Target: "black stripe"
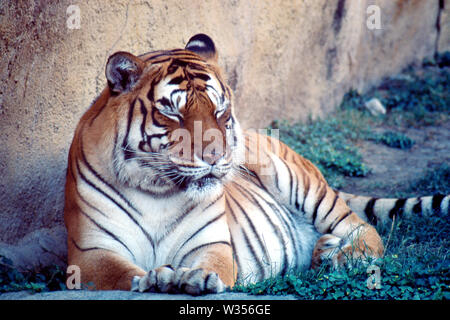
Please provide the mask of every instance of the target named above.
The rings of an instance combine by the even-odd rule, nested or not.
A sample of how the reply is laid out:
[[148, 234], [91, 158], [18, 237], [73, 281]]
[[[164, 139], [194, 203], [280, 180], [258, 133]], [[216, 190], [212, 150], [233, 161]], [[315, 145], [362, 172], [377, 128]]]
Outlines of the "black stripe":
[[327, 194], [326, 189], [326, 184], [319, 183], [320, 192], [317, 200], [315, 205], [312, 217], [312, 226], [313, 224], [314, 226], [318, 211], [318, 209], [319, 207], [326, 195]]
[[141, 133], [143, 140], [145, 140], [146, 134], [145, 125], [146, 127], [147, 110], [143, 101], [139, 98], [140, 105], [140, 109], [143, 117], [141, 125]]
[[297, 197], [299, 186], [299, 181], [297, 176], [293, 170], [292, 172], [293, 182], [293, 187], [291, 191], [292, 196], [290, 198], [290, 203], [291, 205], [294, 204], [294, 206], [297, 201], [298, 203], [298, 195]]
[[[298, 195], [299, 191], [297, 189], [295, 197], [295, 206], [296, 210], [300, 211], [300, 205], [298, 199]], [[305, 188], [305, 178], [306, 174], [304, 170], [304, 169], [299, 166], [298, 167], [302, 172], [302, 187]]]
[[136, 101], [136, 98], [131, 104], [129, 109], [128, 116], [127, 127], [125, 136], [123, 140], [122, 145], [124, 155], [124, 159], [126, 160], [131, 158], [132, 157], [133, 157], [134, 152], [128, 149], [128, 138], [131, 127], [131, 124], [134, 110]]
[[[241, 211], [246, 219], [251, 230], [254, 234], [257, 241], [260, 247], [267, 259], [267, 260], [271, 260], [269, 258], [269, 253], [268, 255], [267, 249], [264, 245], [264, 243], [261, 239], [259, 233], [258, 233], [256, 228], [251, 219], [249, 218], [248, 214], [244, 209], [230, 193], [230, 198], [234, 201]], [[244, 193], [241, 195], [245, 197]], [[247, 198], [247, 199], [251, 200], [248, 198]]]
[[[194, 60], [199, 62], [203, 62], [203, 60], [198, 57], [198, 56], [187, 51], [183, 49], [178, 49], [174, 50], [162, 51], [161, 53], [151, 56], [144, 61], [146, 62], [157, 63], [161, 63], [166, 62], [175, 58], [179, 60]], [[151, 61], [152, 60], [157, 60], [158, 58], [162, 58], [165, 57], [167, 58], [156, 61]]]
[[206, 72], [206, 68], [202, 65], [194, 63], [188, 63], [189, 70], [190, 69], [195, 70], [202, 71]]
[[[278, 217], [282, 223], [286, 231], [289, 235], [294, 245], [294, 250], [297, 252], [302, 252], [302, 249], [299, 248], [300, 244], [296, 236], [297, 233], [292, 230], [292, 226], [295, 226], [296, 224], [292, 217], [292, 212], [287, 209], [284, 205], [279, 204], [275, 198], [272, 198], [276, 204], [270, 203], [265, 200], [262, 196], [257, 193], [252, 193], [255, 195], [270, 207], [273, 211]], [[271, 193], [264, 187], [258, 177], [255, 173], [255, 176], [261, 184], [266, 192], [270, 195]], [[253, 183], [259, 187], [254, 181], [250, 181]], [[253, 171], [250, 172], [254, 174]], [[280, 208], [283, 212], [279, 210]]]
[[[286, 162], [285, 163], [284, 159], [280, 158], [280, 159], [286, 167], [289, 174], [289, 202], [290, 206], [292, 203], [291, 199], [292, 201], [293, 184], [293, 175], [290, 168]], [[274, 169], [276, 170], [276, 166]]]
[[84, 198], [80, 193], [77, 187], [75, 190], [77, 194], [77, 195], [82, 202], [90, 208], [95, 211], [96, 211], [102, 215], [102, 216], [107, 217], [107, 215], [99, 210], [99, 209], [95, 207], [91, 204], [85, 199]]
[[229, 242], [223, 241], [213, 241], [215, 242], [211, 242], [200, 245], [190, 250], [183, 256], [178, 265], [179, 267], [182, 266], [183, 263], [186, 258], [191, 254], [196, 251], [205, 247], [217, 244], [224, 244], [230, 247], [231, 249], [231, 245]]
[[195, 77], [200, 79], [206, 82], [207, 81], [211, 79], [209, 75], [208, 74], [200, 73], [195, 73], [194, 76]]
[[306, 174], [304, 174], [303, 177], [303, 185], [304, 191], [303, 196], [302, 209], [301, 209], [304, 214], [304, 208], [307, 198], [307, 197], [309, 193], [311, 182], [309, 176]]
[[172, 59], [172, 60], [168, 67], [167, 68], [166, 72], [166, 76], [170, 75], [174, 73], [181, 67], [186, 67], [188, 63], [189, 62], [178, 59]]
[[172, 60], [172, 59], [171, 57], [167, 57], [167, 58], [156, 61], [151, 62], [154, 64], [159, 64], [167, 62]]
[[67, 178], [70, 175], [72, 179], [74, 182], [75, 184], [77, 180], [73, 171], [73, 167], [71, 163], [72, 162], [69, 162], [66, 174]]
[[224, 193], [222, 192], [220, 196], [219, 196], [208, 204], [205, 208], [201, 210], [204, 212], [205, 212], [220, 200], [224, 198]]
[[242, 178], [247, 181], [250, 181], [258, 186], [258, 188], [260, 188], [266, 191], [268, 191], [267, 190], [258, 176], [255, 172], [249, 169], [244, 166], [240, 166], [245, 173], [246, 174], [241, 175]]
[[441, 203], [442, 201], [445, 197], [445, 195], [441, 194], [437, 194], [432, 197], [432, 206], [433, 214], [439, 214], [441, 210]]
[[233, 210], [232, 210], [230, 202], [229, 202], [227, 197], [225, 197], [226, 208], [229, 208], [230, 212], [231, 215], [233, 219], [236, 224], [239, 224]]
[[370, 224], [376, 225], [377, 223], [377, 219], [375, 215], [374, 216], [374, 211], [373, 211], [375, 203], [378, 199], [379, 198], [371, 198], [367, 203], [364, 211], [367, 218]]
[[422, 200], [423, 199], [419, 198], [417, 203], [413, 206], [412, 211], [415, 214], [421, 214], [422, 212]]
[[295, 200], [294, 204], [297, 211], [299, 211], [300, 207], [300, 205], [298, 201], [298, 190], [296, 190], [295, 195]]
[[328, 233], [332, 233], [337, 226], [338, 225], [344, 220], [351, 214], [352, 214], [352, 212], [350, 209], [349, 211], [345, 213], [345, 214], [340, 217], [340, 218], [334, 225], [330, 226], [327, 232]]
[[149, 147], [152, 153], [153, 152], [158, 152], [158, 150], [154, 150], [152, 146], [152, 139], [160, 139], [165, 136], [168, 136], [168, 132], [163, 133], [157, 134], [147, 135], [147, 140], [146, 142]]
[[[268, 158], [271, 160], [274, 170], [274, 176], [275, 184], [279, 192], [280, 191], [281, 193], [281, 190], [279, 182], [279, 173], [274, 162], [273, 161], [271, 157]], [[265, 189], [267, 190], [266, 187]]]
[[399, 198], [401, 199], [397, 199], [394, 206], [389, 212], [389, 216], [392, 220], [394, 216], [401, 216], [403, 212], [405, 203], [407, 199], [403, 198]]
[[[242, 226], [237, 219], [231, 206], [227, 198], [227, 203], [230, 210], [233, 218], [237, 225], [239, 225], [243, 235], [246, 246], [250, 251], [254, 259], [253, 260], [257, 265], [259, 273], [264, 279], [264, 273], [265, 275], [264, 269], [262, 265], [261, 260], [257, 254], [256, 253], [245, 231]], [[233, 200], [241, 212], [245, 215], [245, 214], [242, 208], [230, 194], [228, 193], [229, 197]]]
[[[266, 211], [255, 197], [255, 194], [268, 205], [273, 209], [275, 209], [259, 195], [255, 193], [251, 193], [247, 190], [238, 184], [233, 181], [233, 184], [241, 193], [244, 196], [252, 203], [257, 207], [258, 207], [261, 212], [277, 236], [281, 245], [283, 249], [283, 263], [282, 274], [286, 273], [288, 267], [287, 254], [286, 241], [283, 236], [278, 225], [273, 222]], [[264, 251], [268, 260], [270, 260], [268, 254], [265, 249]], [[294, 238], [290, 229], [288, 230], [290, 234], [292, 239]]]
[[[293, 229], [293, 226], [295, 229], [295, 223], [291, 216], [291, 212], [287, 210], [283, 212], [279, 210], [279, 208], [275, 205], [266, 201], [265, 199], [258, 194], [256, 194], [258, 198], [265, 202], [273, 211], [279, 219], [279, 221], [284, 228], [286, 233], [288, 236], [293, 247], [294, 251], [293, 253], [294, 257], [298, 254], [303, 252], [300, 248], [300, 242], [298, 241], [297, 234]], [[283, 254], [284, 252], [283, 261], [283, 267], [280, 273], [284, 274], [288, 271], [289, 265], [287, 250], [286, 244], [287, 242], [282, 235], [278, 235], [281, 244], [283, 248]], [[297, 258], [292, 260], [297, 261]]]
[[185, 78], [181, 76], [177, 76], [179, 77], [175, 77], [167, 84], [170, 85], [178, 85], [185, 80]]
[[[80, 146], [82, 159], [83, 163], [92, 174], [104, 184], [108, 187], [116, 194], [121, 198], [121, 200], [125, 202], [127, 206], [134, 210], [136, 213], [142, 216], [142, 213], [137, 210], [129, 201], [129, 200], [122, 195], [116, 188], [105, 180], [91, 165], [86, 158], [83, 147], [82, 140], [80, 140]], [[77, 168], [80, 173], [82, 173], [81, 172], [77, 163]]]
[[162, 125], [159, 121], [157, 121], [155, 116], [156, 112], [160, 112], [159, 111], [155, 106], [153, 109], [152, 107], [151, 115], [153, 123], [154, 126], [162, 128], [166, 128], [167, 126], [166, 127], [163, 123]]
[[166, 227], [167, 232], [157, 240], [157, 244], [161, 243], [167, 236], [171, 234], [182, 221], [183, 220], [196, 208], [197, 208], [198, 204], [196, 203], [192, 204], [183, 211], [170, 225]]
[[80, 251], [84, 252], [94, 250], [106, 250], [108, 249], [104, 249], [99, 247], [95, 247], [83, 248], [78, 245], [72, 237], [71, 240], [71, 241], [76, 248]]
[[225, 88], [221, 80], [219, 79], [221, 79], [215, 70], [212, 70], [214, 74], [215, 77], [219, 83], [221, 87], [222, 92], [225, 92]]
[[151, 139], [155, 138], [159, 138], [159, 139], [163, 137], [168, 135], [168, 132], [163, 133], [149, 135], [147, 136], [149, 144], [151, 141]]
[[151, 103], [154, 103], [154, 87], [156, 82], [155, 81], [154, 79], [151, 83], [150, 88], [147, 94], [147, 97]]
[[79, 164], [77, 161], [77, 169], [80, 176], [83, 181], [84, 181], [95, 190], [103, 195], [111, 201], [125, 213], [141, 230], [151, 244], [153, 249], [155, 249], [155, 246], [153, 241], [151, 237], [148, 233], [128, 211], [119, 203], [109, 195], [98, 187], [92, 182], [87, 179], [81, 171], [80, 166], [79, 168]]
[[[171, 55], [172, 53], [171, 51], [167, 51], [165, 50], [158, 54], [156, 54], [152, 56], [151, 56], [144, 61], [147, 62], [148, 62], [148, 61], [156, 59], [160, 57]], [[146, 53], [149, 54], [151, 53]], [[146, 55], [145, 53], [144, 55]]]
[[[231, 232], [230, 233], [230, 239], [232, 250], [232, 252], [233, 260], [236, 261], [237, 269], [238, 271], [241, 270], [241, 263], [238, 256], [237, 257], [235, 246]], [[235, 280], [239, 281], [240, 279], [240, 274], [241, 273], [237, 272], [237, 279]], [[234, 270], [234, 262], [233, 264], [233, 272]]]
[[336, 204], [339, 197], [337, 193], [336, 192], [335, 197], [331, 206], [328, 212], [322, 217], [321, 221], [324, 221], [328, 216], [334, 209]]
[[161, 104], [162, 105], [167, 108], [171, 108], [172, 107], [172, 103], [165, 97], [161, 97], [163, 98], [157, 100], [156, 102]]
[[137, 261], [136, 260], [135, 256], [125, 243], [114, 234], [110, 231], [108, 230], [97, 222], [95, 220], [82, 210], [78, 210], [87, 218], [97, 227], [102, 231], [104, 232], [113, 239], [118, 242], [129, 252], [133, 259], [133, 262]]
[[115, 133], [113, 147], [112, 149], [111, 162], [113, 165], [113, 171], [117, 179], [119, 179], [119, 168], [118, 170], [119, 157], [117, 153], [119, 152], [120, 148], [118, 145], [118, 137], [119, 133], [117, 127], [117, 123], [115, 126]]
[[203, 226], [198, 229], [187, 239], [183, 242], [183, 243], [178, 249], [174, 257], [176, 257], [179, 251], [191, 240], [196, 236], [203, 230], [210, 225], [217, 221], [225, 215], [225, 212], [222, 212], [222, 213], [215, 217], [216, 218], [211, 219], [204, 224]]
[[212, 273], [208, 273], [204, 280], [204, 288], [206, 292], [207, 289], [207, 284], [210, 277]]

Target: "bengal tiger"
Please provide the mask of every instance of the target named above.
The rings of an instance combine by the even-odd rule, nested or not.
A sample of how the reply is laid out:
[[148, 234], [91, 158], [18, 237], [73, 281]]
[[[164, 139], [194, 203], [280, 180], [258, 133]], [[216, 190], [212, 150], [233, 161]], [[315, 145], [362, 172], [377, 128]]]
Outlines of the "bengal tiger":
[[96, 289], [111, 289], [197, 294], [222, 292], [239, 281], [256, 281], [295, 270], [303, 270], [327, 261], [336, 266], [345, 265], [351, 259], [369, 260], [382, 257], [384, 248], [380, 236], [370, 223], [383, 222], [402, 212], [406, 214], [436, 212], [448, 215], [449, 195], [408, 199], [381, 199], [358, 197], [334, 191], [313, 164], [273, 137], [242, 130], [233, 110], [233, 95], [218, 65], [218, 54], [211, 38], [203, 34], [197, 34], [190, 39], [184, 49], [156, 51], [137, 56], [127, 52], [118, 52], [109, 57], [105, 70], [107, 86], [82, 117], [76, 129], [69, 153], [65, 193], [64, 219], [68, 234], [68, 264], [80, 267], [82, 283], [93, 283]]

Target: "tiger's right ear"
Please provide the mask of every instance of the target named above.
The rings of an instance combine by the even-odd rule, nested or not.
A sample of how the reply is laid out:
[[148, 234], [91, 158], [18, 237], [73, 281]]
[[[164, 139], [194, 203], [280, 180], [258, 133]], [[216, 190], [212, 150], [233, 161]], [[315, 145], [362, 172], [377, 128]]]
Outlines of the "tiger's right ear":
[[184, 49], [189, 50], [199, 55], [209, 62], [213, 62], [217, 63], [218, 59], [218, 54], [213, 41], [208, 35], [204, 34], [197, 34], [190, 38]]
[[137, 57], [127, 52], [117, 52], [110, 56], [107, 63], [105, 72], [109, 87], [112, 93], [118, 94], [124, 92], [130, 91], [137, 82], [142, 73], [144, 67], [144, 63]]

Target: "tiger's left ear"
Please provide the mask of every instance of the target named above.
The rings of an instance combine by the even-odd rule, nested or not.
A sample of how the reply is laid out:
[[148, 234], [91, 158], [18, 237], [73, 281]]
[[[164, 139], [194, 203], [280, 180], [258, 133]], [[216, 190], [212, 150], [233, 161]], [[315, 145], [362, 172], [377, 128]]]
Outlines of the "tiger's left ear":
[[109, 57], [106, 67], [105, 73], [108, 83], [108, 85], [112, 93], [117, 94], [130, 91], [138, 81], [142, 73], [144, 67], [144, 63], [137, 57], [130, 53], [126, 52], [117, 52]]
[[218, 59], [218, 55], [214, 43], [210, 37], [205, 34], [197, 34], [190, 38], [185, 48], [185, 49], [193, 52], [199, 55], [203, 58], [208, 62], [212, 62], [217, 63]]

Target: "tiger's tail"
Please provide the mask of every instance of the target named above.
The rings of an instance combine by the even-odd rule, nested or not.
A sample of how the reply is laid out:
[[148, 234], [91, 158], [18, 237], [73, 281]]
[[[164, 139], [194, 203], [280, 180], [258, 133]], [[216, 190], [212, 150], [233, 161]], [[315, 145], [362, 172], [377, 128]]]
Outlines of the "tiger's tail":
[[437, 194], [430, 196], [407, 198], [381, 198], [362, 196], [336, 191], [339, 197], [345, 201], [349, 207], [361, 217], [373, 225], [389, 223], [395, 217], [420, 215], [427, 216], [435, 215], [442, 216], [447, 216], [450, 211], [450, 195]]

